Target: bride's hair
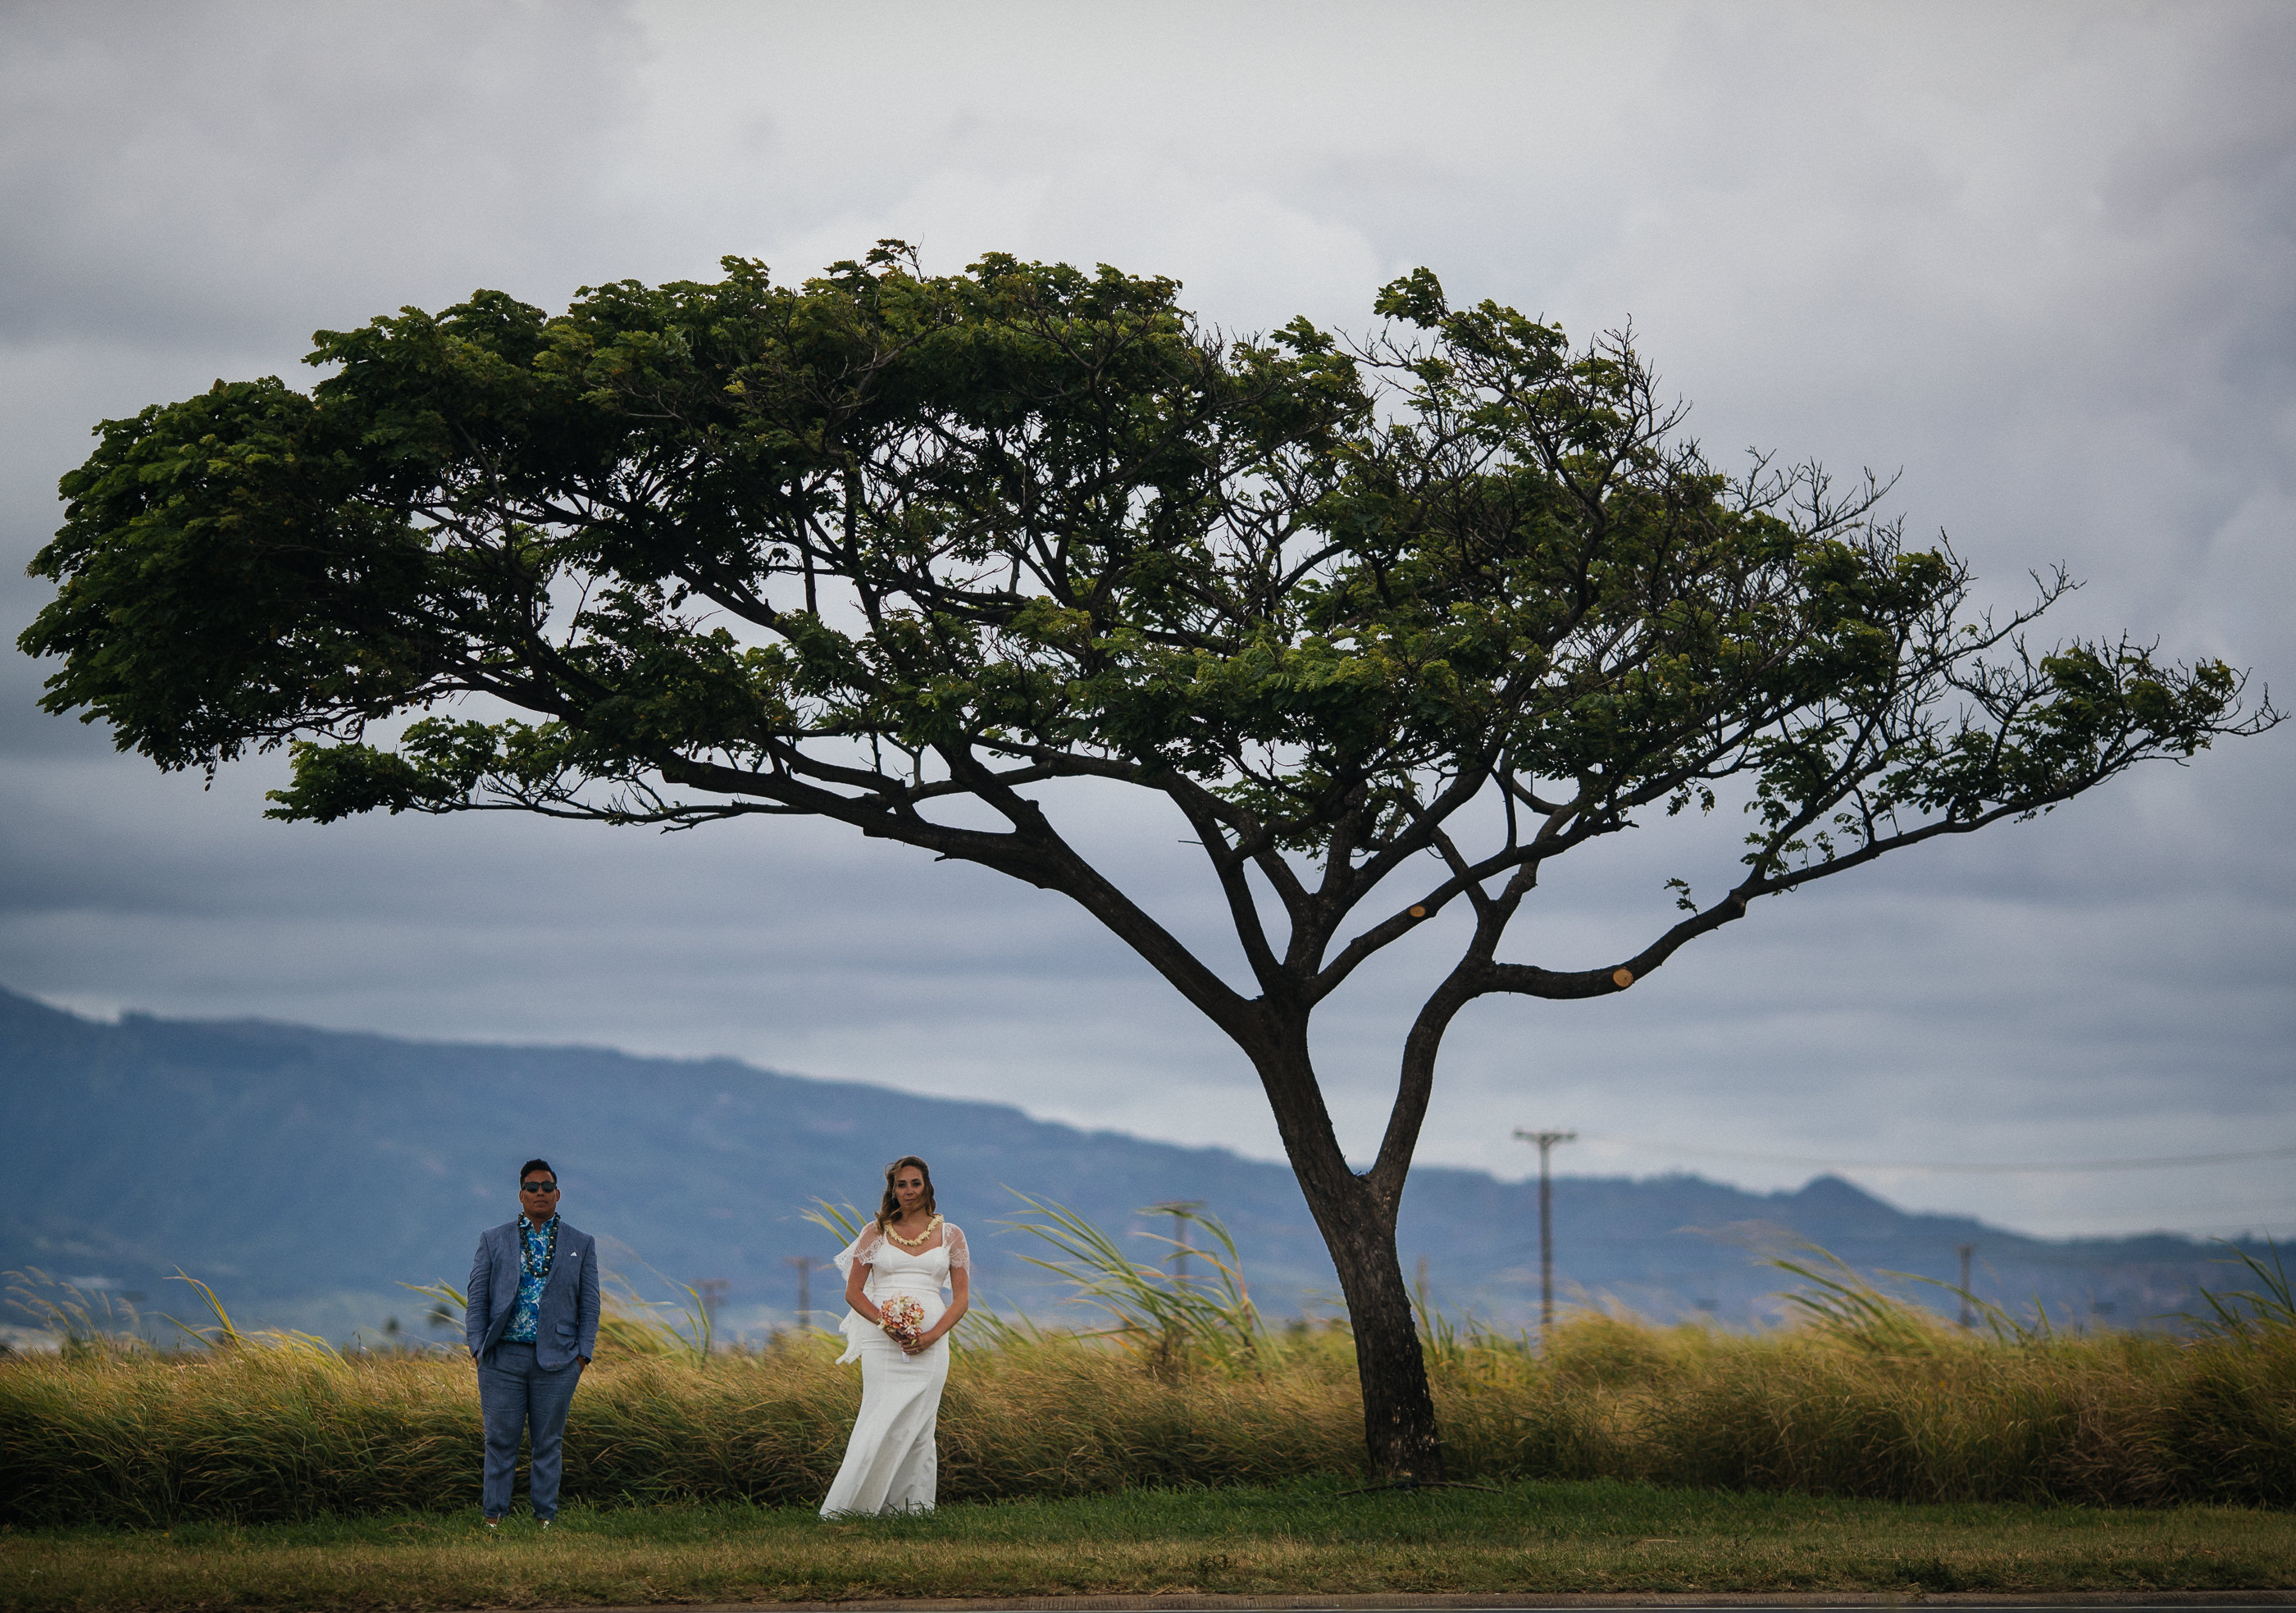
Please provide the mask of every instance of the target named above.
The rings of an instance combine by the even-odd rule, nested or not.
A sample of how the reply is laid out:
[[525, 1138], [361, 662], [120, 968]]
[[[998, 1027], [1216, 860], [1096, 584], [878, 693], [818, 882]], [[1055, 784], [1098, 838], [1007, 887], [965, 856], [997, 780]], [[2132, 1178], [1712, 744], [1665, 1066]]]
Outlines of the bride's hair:
[[903, 1168], [913, 1167], [924, 1176], [924, 1191], [919, 1207], [928, 1223], [936, 1210], [936, 1199], [929, 1166], [922, 1159], [913, 1155], [900, 1157], [884, 1169], [886, 1185], [877, 1219], [882, 1229], [901, 1214], [902, 1207], [894, 1190], [895, 1177]]

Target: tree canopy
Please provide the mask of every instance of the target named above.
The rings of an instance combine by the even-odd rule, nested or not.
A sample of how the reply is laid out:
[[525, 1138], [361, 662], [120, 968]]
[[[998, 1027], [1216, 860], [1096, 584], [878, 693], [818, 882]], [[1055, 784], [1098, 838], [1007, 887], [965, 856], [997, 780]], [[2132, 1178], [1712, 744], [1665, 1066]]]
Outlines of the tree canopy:
[[[2279, 720], [2221, 661], [2169, 662], [2135, 639], [2028, 648], [2027, 628], [2071, 584], [2057, 573], [2013, 617], [1972, 610], [1971, 570], [1948, 545], [1908, 546], [1872, 478], [1841, 490], [1816, 466], [1710, 466], [1623, 335], [1574, 348], [1560, 329], [1491, 302], [1455, 309], [1424, 269], [1382, 291], [1375, 334], [1354, 342], [1300, 319], [1260, 340], [1226, 339], [1188, 315], [1171, 281], [994, 257], [938, 277], [894, 242], [794, 287], [734, 258], [718, 282], [594, 287], [555, 317], [498, 292], [316, 337], [315, 388], [245, 381], [103, 425], [94, 455], [63, 480], [67, 520], [31, 568], [59, 587], [20, 644], [62, 660], [43, 704], [82, 713], [166, 768], [213, 767], [251, 749], [292, 748], [275, 817], [498, 809], [674, 828], [751, 815], [813, 815], [1066, 894], [1092, 913], [1233, 1038], [1259, 1070], [1356, 1316], [1374, 1462], [1423, 1478], [1441, 1470], [1391, 1233], [1445, 1027], [1465, 1003], [1495, 992], [1568, 999], [1620, 992], [1754, 902], [1926, 840], [2046, 811], [2148, 758], [2177, 758]], [[1726, 803], [1749, 809], [1742, 864], [1719, 896], [1675, 881], [1681, 913], [1629, 956], [1532, 962], [1500, 952], [1547, 860], [1650, 819]], [[1365, 961], [1456, 904], [1469, 910], [1464, 943], [1398, 1051], [1397, 1104], [1369, 1173], [1346, 1167], [1312, 1073], [1308, 1016]], [[1224, 978], [1074, 848], [1035, 792], [1075, 778], [1152, 790], [1185, 817], [1226, 899], [1251, 980]]]

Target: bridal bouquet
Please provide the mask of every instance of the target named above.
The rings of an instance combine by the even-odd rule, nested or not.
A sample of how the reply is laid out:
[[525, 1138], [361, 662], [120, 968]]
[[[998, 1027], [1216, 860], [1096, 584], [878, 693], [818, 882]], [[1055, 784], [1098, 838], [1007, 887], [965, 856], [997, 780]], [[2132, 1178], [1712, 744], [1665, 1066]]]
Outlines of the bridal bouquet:
[[907, 1296], [894, 1296], [880, 1306], [882, 1324], [888, 1334], [905, 1347], [914, 1344], [924, 1326], [924, 1310], [918, 1299]]

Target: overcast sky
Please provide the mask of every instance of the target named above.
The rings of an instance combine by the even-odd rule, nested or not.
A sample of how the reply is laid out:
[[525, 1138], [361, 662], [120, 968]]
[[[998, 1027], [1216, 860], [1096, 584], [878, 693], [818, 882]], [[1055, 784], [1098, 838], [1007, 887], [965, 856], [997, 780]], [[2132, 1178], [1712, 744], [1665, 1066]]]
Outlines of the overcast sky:
[[[2061, 610], [2065, 633], [2134, 632], [2295, 691], [2296, 11], [2283, 4], [2133, 5], [1052, 4], [78, 4], [0, 7], [0, 618], [11, 641], [46, 595], [20, 570], [58, 521], [54, 488], [99, 422], [232, 378], [300, 371], [310, 332], [493, 287], [554, 308], [586, 282], [710, 276], [721, 254], [761, 257], [789, 280], [898, 235], [945, 271], [988, 249], [1180, 278], [1190, 307], [1228, 329], [1261, 330], [1298, 314], [1361, 329], [1378, 285], [1414, 265], [1584, 334], [1628, 322], [1718, 459], [1750, 445], [1904, 474], [1893, 501], [1917, 536], [1946, 529], [2003, 601], [2060, 560], [2089, 585]], [[258, 815], [271, 764], [170, 778], [32, 705], [43, 670], [9, 650], [0, 668], [0, 983], [84, 1011], [269, 1017], [414, 1036], [601, 1043], [1013, 1102], [1038, 1115], [1277, 1157], [1274, 1129], [1243, 1062], [1127, 953], [1053, 897], [816, 826], [743, 823], [674, 837], [490, 818], [280, 826]], [[1763, 907], [1623, 995], [1587, 1005], [1488, 1001], [1452, 1032], [1421, 1159], [1522, 1174], [1517, 1125], [1578, 1127], [1561, 1167], [1794, 1185], [1823, 1162], [2074, 1163], [2296, 1146], [2295, 729], [2123, 782], [2042, 821], [1922, 851]], [[1970, 1211], [2038, 1232], [2296, 1231], [2287, 1159], [2125, 1173], [1849, 1172], [1903, 1205]], [[1727, 874], [1726, 839], [1658, 829], [1554, 878], [1514, 955], [1562, 968], [1606, 962], [1668, 922], [1667, 874]], [[1428, 952], [1364, 977], [1326, 1017], [1319, 1049], [1349, 1146], [1368, 1150]], [[1076, 831], [1178, 929], [1212, 935], [1210, 892], [1169, 823], [1093, 802]], [[925, 1146], [888, 1121], [886, 1153]]]

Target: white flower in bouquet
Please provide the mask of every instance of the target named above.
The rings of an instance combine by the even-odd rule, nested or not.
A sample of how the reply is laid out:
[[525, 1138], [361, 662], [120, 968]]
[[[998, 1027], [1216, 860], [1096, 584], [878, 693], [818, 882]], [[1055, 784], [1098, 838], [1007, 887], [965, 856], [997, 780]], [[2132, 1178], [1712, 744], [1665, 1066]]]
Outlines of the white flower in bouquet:
[[880, 1306], [882, 1324], [888, 1334], [905, 1346], [914, 1344], [924, 1326], [924, 1312], [922, 1305], [915, 1298], [897, 1295]]

